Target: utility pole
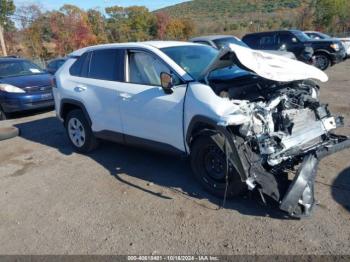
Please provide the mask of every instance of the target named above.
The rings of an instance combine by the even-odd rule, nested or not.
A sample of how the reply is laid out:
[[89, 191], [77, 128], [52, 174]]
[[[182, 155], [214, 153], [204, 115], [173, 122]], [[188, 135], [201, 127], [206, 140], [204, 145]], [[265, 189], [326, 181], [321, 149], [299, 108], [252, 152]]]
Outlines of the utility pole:
[[0, 42], [2, 50], [3, 56], [7, 56], [7, 53], [5, 44], [3, 32], [4, 32], [3, 29], [3, 27], [1, 23], [0, 24]]

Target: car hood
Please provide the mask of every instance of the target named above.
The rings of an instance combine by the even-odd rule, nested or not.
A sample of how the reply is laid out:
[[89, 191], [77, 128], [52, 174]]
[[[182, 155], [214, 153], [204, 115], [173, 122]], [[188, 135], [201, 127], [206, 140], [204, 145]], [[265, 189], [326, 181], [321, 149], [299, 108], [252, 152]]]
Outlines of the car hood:
[[283, 56], [273, 54], [255, 50], [249, 48], [231, 44], [221, 49], [216, 57], [201, 74], [201, 79], [207, 79], [209, 74], [214, 70], [230, 66], [235, 65], [245, 70], [250, 71], [264, 78], [280, 82], [286, 82], [309, 79], [314, 79], [323, 82], [328, 82], [328, 76], [322, 71], [313, 66], [305, 64], [305, 63], [287, 58]]
[[30, 87], [47, 86], [51, 85], [51, 80], [52, 76], [49, 74], [43, 73], [45, 74], [37, 74], [21, 76], [11, 77], [2, 78], [0, 79], [0, 83], [3, 83], [10, 84], [17, 87], [21, 88]]

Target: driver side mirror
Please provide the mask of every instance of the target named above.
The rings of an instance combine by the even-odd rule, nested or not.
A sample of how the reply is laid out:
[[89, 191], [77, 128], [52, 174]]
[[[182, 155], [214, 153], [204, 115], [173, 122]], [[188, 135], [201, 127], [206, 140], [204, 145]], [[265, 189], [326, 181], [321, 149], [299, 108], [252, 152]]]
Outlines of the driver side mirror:
[[173, 92], [172, 88], [174, 87], [174, 83], [173, 76], [170, 74], [165, 72], [161, 72], [160, 76], [161, 84], [161, 85], [163, 89], [166, 94], [172, 94]]

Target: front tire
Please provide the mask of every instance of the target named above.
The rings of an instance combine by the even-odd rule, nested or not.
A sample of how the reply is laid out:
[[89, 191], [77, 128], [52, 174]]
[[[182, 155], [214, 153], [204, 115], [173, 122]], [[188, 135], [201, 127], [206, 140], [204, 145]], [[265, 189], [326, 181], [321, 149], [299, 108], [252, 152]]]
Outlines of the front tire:
[[320, 53], [316, 54], [315, 53], [314, 60], [314, 66], [315, 66], [321, 70], [325, 70], [330, 66], [331, 62], [329, 58], [326, 54]]
[[82, 111], [83, 110], [76, 109], [69, 112], [65, 120], [65, 124], [67, 135], [71, 143], [75, 150], [81, 153], [89, 153], [98, 146], [98, 142], [92, 131], [90, 126]]
[[[203, 187], [206, 190], [213, 195], [221, 198], [224, 197], [226, 185], [226, 156], [209, 135], [202, 135], [193, 142], [191, 149], [191, 167], [196, 178]], [[229, 168], [227, 192], [227, 198], [232, 198], [242, 194], [246, 188], [245, 184], [242, 182], [240, 176], [234, 167], [229, 162]]]

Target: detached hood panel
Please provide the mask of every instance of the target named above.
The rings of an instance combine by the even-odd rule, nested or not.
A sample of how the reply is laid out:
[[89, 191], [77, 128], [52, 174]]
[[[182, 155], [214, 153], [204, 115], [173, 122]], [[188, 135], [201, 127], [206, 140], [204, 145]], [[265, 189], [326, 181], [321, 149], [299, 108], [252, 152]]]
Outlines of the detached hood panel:
[[244, 47], [238, 45], [230, 44], [221, 50], [218, 55], [202, 74], [205, 79], [209, 74], [211, 72], [217, 69], [226, 67], [232, 65], [236, 65], [245, 70], [250, 71], [264, 78], [275, 81], [282, 82], [287, 82], [300, 80], [313, 79], [323, 82], [328, 82], [328, 76], [322, 71], [313, 66], [304, 63], [296, 60], [289, 59], [289, 58]]

